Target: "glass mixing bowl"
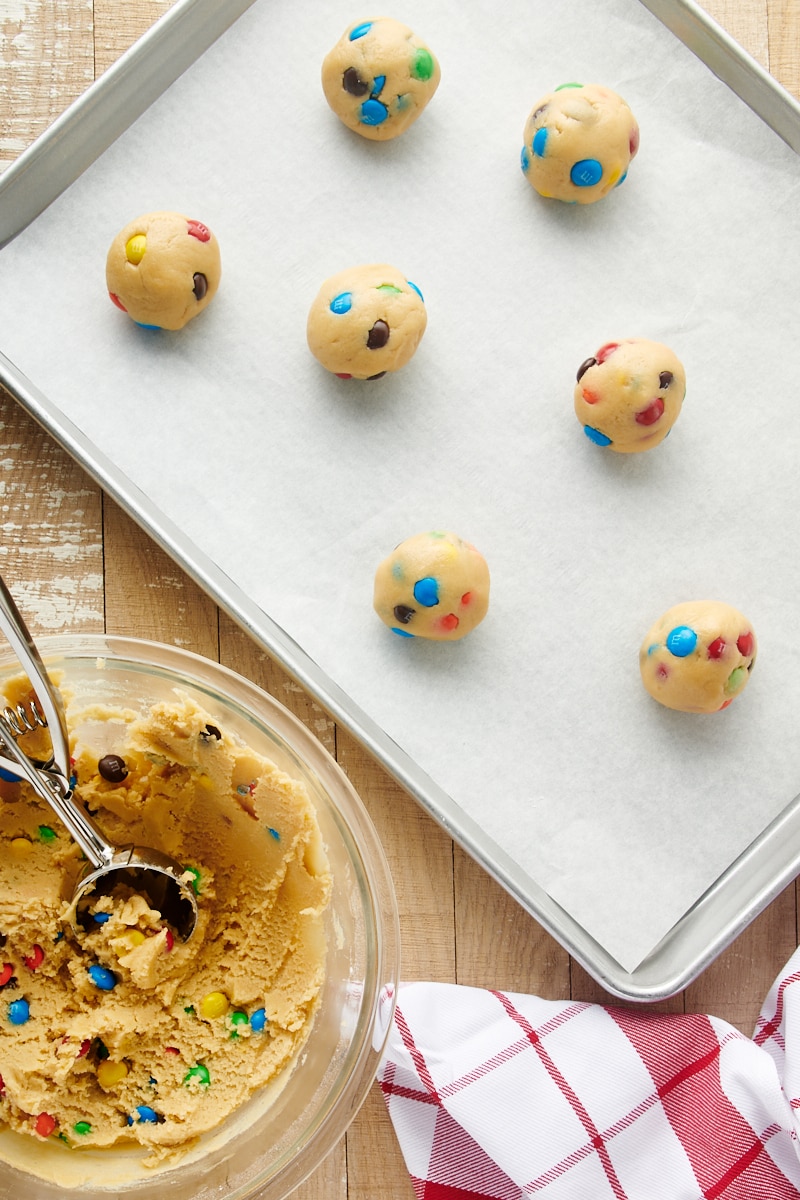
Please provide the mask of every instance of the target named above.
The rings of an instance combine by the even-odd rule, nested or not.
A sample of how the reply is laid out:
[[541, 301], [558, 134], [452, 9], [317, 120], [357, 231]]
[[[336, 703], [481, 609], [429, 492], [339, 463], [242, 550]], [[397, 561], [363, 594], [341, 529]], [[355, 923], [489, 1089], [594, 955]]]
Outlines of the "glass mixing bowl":
[[[324, 991], [311, 1031], [293, 1065], [207, 1135], [173, 1167], [143, 1168], [141, 1149], [71, 1149], [56, 1138], [44, 1140], [0, 1129], [0, 1200], [60, 1200], [77, 1193], [85, 1200], [258, 1200], [280, 1200], [310, 1174], [343, 1135], [374, 1081], [392, 1010], [399, 969], [399, 938], [396, 900], [384, 852], [366, 810], [344, 773], [313, 735], [270, 695], [223, 666], [172, 646], [105, 635], [67, 635], [36, 640], [47, 668], [74, 697], [71, 710], [92, 702], [144, 711], [155, 701], [171, 699], [176, 688], [192, 697], [223, 728], [308, 787], [331, 865], [333, 888], [326, 918], [327, 952]], [[0, 683], [21, 671], [9, 650], [0, 657]]]

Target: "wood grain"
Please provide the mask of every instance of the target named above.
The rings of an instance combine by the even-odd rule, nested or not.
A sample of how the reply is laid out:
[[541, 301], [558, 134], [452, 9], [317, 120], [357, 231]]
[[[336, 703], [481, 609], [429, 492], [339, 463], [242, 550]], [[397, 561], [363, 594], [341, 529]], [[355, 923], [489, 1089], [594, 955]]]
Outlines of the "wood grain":
[[5, 0], [0, 6], [0, 167], [12, 162], [64, 109], [69, 103], [83, 92], [95, 76], [92, 6], [68, 0], [63, 3], [47, 3], [42, 0]]
[[[66, 629], [126, 634], [173, 643], [222, 662], [255, 681], [295, 712], [338, 760], [362, 796], [383, 841], [395, 881], [401, 916], [403, 976], [533, 992], [550, 998], [611, 999], [562, 948], [422, 812], [400, 786], [275, 663], [245, 635], [9, 397], [0, 392], [0, 503], [2, 510], [0, 569], [37, 635]], [[170, 6], [163, 0], [0, 0], [0, 168], [12, 161], [48, 124]], [[768, 986], [798, 942], [796, 885], [790, 886], [687, 991], [657, 1007], [670, 1011], [711, 1011], [749, 1034]], [[413, 1200], [413, 1192], [378, 1090], [374, 1089], [346, 1138], [295, 1194], [301, 1200]], [[796, 96], [800, 97], [800, 4], [795, 0], [707, 0], [706, 9]]]
[[767, 4], [765, 0], [760, 3], [742, 3], [738, 0], [709, 0], [701, 6], [741, 45], [765, 68], [769, 70], [769, 31], [767, 19]]

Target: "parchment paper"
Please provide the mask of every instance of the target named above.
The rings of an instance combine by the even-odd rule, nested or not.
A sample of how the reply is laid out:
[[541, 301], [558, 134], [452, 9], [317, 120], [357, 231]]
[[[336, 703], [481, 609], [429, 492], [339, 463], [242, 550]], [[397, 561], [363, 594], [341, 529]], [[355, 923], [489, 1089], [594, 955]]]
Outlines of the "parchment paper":
[[[481, 827], [629, 971], [797, 792], [799, 783], [800, 625], [796, 592], [800, 430], [796, 353], [800, 290], [800, 160], [635, 0], [404, 1], [391, 10], [428, 40], [443, 64], [440, 91], [414, 128], [396, 143], [372, 144], [347, 131], [326, 107], [319, 81], [320, 60], [351, 21], [367, 16], [341, 0], [260, 1], [52, 207], [0, 254], [0, 348], [401, 746]], [[543, 201], [531, 191], [518, 168], [523, 124], [539, 95], [568, 80], [605, 83], [626, 97], [641, 124], [641, 150], [623, 187], [588, 209]], [[361, 386], [326, 375], [305, 348], [306, 311], [324, 278], [347, 265], [391, 261], [422, 288], [429, 311], [429, 328], [414, 361], [399, 375]], [[210, 309], [179, 334], [143, 332], [112, 306], [105, 293], [104, 260], [111, 238], [133, 215], [159, 208], [176, 208], [211, 225], [223, 247], [223, 283]], [[706, 718], [673, 713], [650, 701], [638, 680], [638, 646], [653, 620], [674, 602], [713, 596], [744, 610], [756, 628], [761, 654], [748, 690], [729, 710]], [[395, 638], [370, 611], [374, 569], [396, 542], [428, 528], [451, 528], [483, 550], [492, 571], [492, 603], [485, 623], [461, 644], [439, 645]], [[664, 445], [644, 455], [614, 456], [587, 442], [571, 410], [575, 371], [604, 341], [642, 335], [669, 343], [686, 365], [689, 387], [682, 416]]]

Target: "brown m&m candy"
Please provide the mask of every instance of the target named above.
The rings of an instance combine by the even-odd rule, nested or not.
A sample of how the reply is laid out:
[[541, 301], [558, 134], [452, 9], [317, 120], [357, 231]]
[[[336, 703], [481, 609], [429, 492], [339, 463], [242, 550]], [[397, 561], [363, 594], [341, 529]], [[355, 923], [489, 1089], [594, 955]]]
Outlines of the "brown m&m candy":
[[128, 774], [128, 768], [123, 758], [116, 754], [110, 753], [101, 758], [98, 763], [98, 771], [101, 777], [109, 782], [118, 783], [124, 781]]

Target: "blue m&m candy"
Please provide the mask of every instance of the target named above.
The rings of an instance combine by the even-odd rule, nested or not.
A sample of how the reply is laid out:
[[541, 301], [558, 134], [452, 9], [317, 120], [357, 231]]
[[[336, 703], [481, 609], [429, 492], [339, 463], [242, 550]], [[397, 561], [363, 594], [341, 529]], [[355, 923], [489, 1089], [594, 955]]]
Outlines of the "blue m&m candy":
[[88, 968], [88, 974], [91, 981], [99, 990], [110, 991], [116, 987], [118, 981], [116, 975], [112, 971], [98, 964], [94, 964]]
[[585, 435], [595, 444], [601, 446], [607, 446], [611, 444], [612, 439], [600, 431], [588, 425], [583, 427]]
[[695, 649], [698, 639], [696, 631], [687, 625], [679, 625], [670, 630], [666, 638], [666, 647], [674, 657], [683, 658], [688, 657]]
[[377, 126], [383, 124], [388, 118], [388, 110], [385, 104], [373, 97], [364, 102], [361, 107], [360, 118], [362, 123], [368, 126]]
[[589, 158], [575, 162], [570, 171], [570, 178], [573, 184], [579, 187], [593, 187], [601, 180], [603, 173], [602, 163], [595, 159]]
[[349, 36], [349, 40], [352, 41], [358, 40], [367, 34], [372, 27], [372, 22], [367, 21], [359, 24], [350, 31]]
[[30, 1017], [30, 1009], [29, 1002], [24, 998], [20, 998], [9, 1003], [8, 1008], [8, 1018], [12, 1025], [21, 1025], [26, 1023]]
[[545, 153], [548, 137], [548, 130], [545, 125], [536, 131], [532, 143], [533, 154], [538, 157], [543, 157]]
[[439, 585], [436, 577], [428, 576], [417, 581], [414, 586], [413, 591], [414, 599], [420, 604], [425, 607], [435, 607], [439, 602]]
[[329, 306], [331, 311], [338, 315], [343, 315], [350, 311], [352, 304], [352, 293], [348, 291], [337, 294], [331, 301]]

